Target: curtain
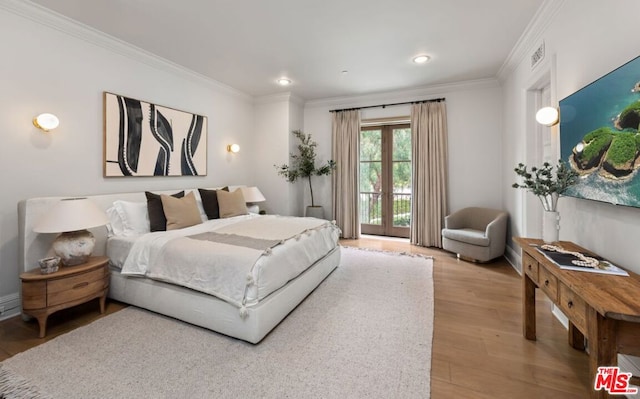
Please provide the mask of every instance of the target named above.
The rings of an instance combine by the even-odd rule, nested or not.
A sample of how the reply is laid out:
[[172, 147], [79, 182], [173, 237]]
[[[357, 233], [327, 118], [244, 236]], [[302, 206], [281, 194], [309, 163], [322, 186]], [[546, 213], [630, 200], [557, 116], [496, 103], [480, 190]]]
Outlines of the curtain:
[[360, 234], [359, 209], [359, 148], [360, 126], [360, 114], [359, 110], [333, 112], [332, 127], [332, 157], [337, 166], [332, 176], [332, 192], [333, 218], [338, 226], [342, 231], [342, 238], [359, 238]]
[[410, 242], [415, 245], [424, 246], [442, 247], [441, 231], [444, 224], [444, 218], [448, 212], [448, 177], [447, 164], [448, 160], [447, 143], [447, 129], [446, 106], [443, 101], [413, 104], [411, 112], [412, 146], [412, 186], [411, 223]]

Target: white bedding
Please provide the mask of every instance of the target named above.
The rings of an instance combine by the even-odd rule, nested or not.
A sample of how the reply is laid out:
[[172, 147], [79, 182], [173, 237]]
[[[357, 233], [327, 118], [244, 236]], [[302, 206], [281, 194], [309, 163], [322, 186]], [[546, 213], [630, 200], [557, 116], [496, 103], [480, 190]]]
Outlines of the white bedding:
[[[274, 216], [245, 215], [227, 219], [216, 219], [191, 227], [174, 231], [149, 233], [137, 237], [132, 246], [130, 237], [125, 240], [113, 240], [112, 250], [123, 252], [130, 245], [130, 250], [122, 267], [122, 274], [143, 276], [179, 285], [213, 295], [243, 310], [258, 302], [296, 277], [338, 245], [339, 229], [331, 223], [321, 219]], [[121, 253], [115, 260], [123, 258]]]
[[109, 259], [110, 265], [118, 269], [122, 268], [127, 257], [131, 249], [135, 243], [139, 236], [113, 236], [108, 239], [107, 244], [106, 251], [106, 255]]

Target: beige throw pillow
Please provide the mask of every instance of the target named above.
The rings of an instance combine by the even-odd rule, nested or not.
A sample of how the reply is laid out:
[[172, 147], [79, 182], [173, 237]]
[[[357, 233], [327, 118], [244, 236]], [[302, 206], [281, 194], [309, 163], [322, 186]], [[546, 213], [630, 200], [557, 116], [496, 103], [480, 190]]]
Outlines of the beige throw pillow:
[[165, 216], [167, 220], [166, 225], [166, 230], [172, 230], [179, 229], [195, 225], [201, 223], [202, 221], [198, 208], [194, 192], [190, 192], [182, 198], [177, 198], [167, 195], [161, 195], [162, 206], [163, 206]]
[[223, 218], [248, 214], [248, 211], [244, 197], [240, 189], [237, 189], [232, 192], [228, 192], [220, 190], [216, 191], [219, 207], [220, 217]]

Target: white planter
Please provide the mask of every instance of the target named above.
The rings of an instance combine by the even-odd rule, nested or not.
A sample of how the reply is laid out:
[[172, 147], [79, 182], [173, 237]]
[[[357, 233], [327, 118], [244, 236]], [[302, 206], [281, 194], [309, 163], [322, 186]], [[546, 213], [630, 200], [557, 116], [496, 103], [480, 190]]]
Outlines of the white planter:
[[312, 217], [322, 219], [324, 219], [324, 211], [322, 206], [307, 206], [305, 212], [305, 216], [308, 217]]
[[553, 243], [559, 241], [559, 230], [560, 228], [559, 223], [560, 217], [558, 211], [544, 211], [543, 213], [542, 234], [542, 238], [545, 243]]

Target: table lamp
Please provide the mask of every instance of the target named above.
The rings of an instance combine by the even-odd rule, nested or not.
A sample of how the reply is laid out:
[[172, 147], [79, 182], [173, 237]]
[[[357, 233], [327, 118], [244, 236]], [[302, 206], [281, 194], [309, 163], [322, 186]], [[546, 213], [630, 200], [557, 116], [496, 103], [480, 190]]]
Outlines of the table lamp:
[[254, 203], [267, 201], [263, 195], [258, 188], [254, 186], [255, 187], [241, 187], [242, 193], [246, 203], [249, 204], [248, 207], [249, 211], [253, 213], [259, 213], [259, 206]]
[[61, 233], [54, 241], [52, 247], [55, 254], [61, 258], [63, 266], [72, 266], [81, 264], [86, 262], [93, 251], [95, 244], [95, 237], [86, 229], [105, 225], [109, 222], [105, 213], [87, 198], [70, 198], [59, 200], [38, 222], [32, 231], [39, 233]]

